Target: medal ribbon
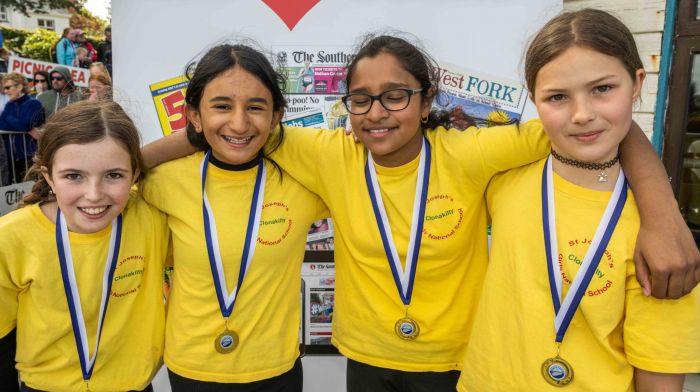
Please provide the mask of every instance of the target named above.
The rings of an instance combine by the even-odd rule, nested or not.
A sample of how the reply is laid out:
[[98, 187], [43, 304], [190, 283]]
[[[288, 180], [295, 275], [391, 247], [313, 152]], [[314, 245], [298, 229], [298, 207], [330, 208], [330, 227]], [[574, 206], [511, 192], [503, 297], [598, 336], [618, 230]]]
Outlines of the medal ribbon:
[[229, 317], [233, 310], [237, 294], [241, 287], [244, 277], [253, 258], [259, 229], [265, 187], [266, 171], [263, 159], [259, 163], [249, 215], [244, 246], [242, 254], [237, 286], [229, 293], [226, 282], [222, 260], [220, 252], [215, 220], [210, 204], [205, 191], [205, 185], [208, 162], [211, 155], [211, 149], [205, 155], [201, 165], [201, 173], [203, 204], [204, 229], [208, 255], [218, 300], [221, 312], [224, 317]]
[[95, 350], [91, 357], [89, 351], [86, 327], [76, 280], [67, 226], [62, 213], [59, 208], [56, 219], [56, 241], [62, 278], [71, 318], [72, 326], [80, 361], [84, 381], [90, 380], [93, 371], [99, 346], [99, 343], [110, 294], [113, 277], [117, 262], [120, 247], [122, 228], [122, 215], [115, 218], [112, 223], [109, 248], [104, 270], [102, 284], [102, 295], [100, 303], [99, 319], [96, 333]]
[[542, 179], [542, 215], [545, 246], [548, 264], [548, 273], [551, 293], [555, 314], [555, 323], [556, 342], [561, 343], [573, 317], [596, 270], [618, 222], [627, 198], [627, 181], [621, 168], [614, 190], [577, 274], [574, 279], [565, 298], [561, 302], [562, 284], [562, 276], [558, 258], [558, 246], [556, 234], [552, 164], [552, 159], [550, 155], [544, 167]]
[[388, 218], [382, 198], [372, 155], [369, 151], [365, 168], [366, 183], [384, 248], [396, 286], [403, 302], [406, 306], [410, 304], [421, 242], [430, 172], [431, 151], [429, 142], [424, 136], [420, 155], [420, 159], [414, 201], [410, 238], [406, 257], [405, 268], [403, 268], [394, 242]]

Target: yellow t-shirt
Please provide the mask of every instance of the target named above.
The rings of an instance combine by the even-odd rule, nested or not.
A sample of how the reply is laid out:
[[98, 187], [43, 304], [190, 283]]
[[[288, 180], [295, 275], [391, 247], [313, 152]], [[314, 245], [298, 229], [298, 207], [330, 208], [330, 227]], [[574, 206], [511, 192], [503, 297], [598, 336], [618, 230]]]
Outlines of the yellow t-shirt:
[[[285, 173], [280, 179], [280, 173], [271, 163], [266, 166], [267, 175], [260, 226], [254, 255], [235, 303], [228, 325], [240, 337], [240, 344], [229, 354], [220, 354], [215, 349], [214, 340], [226, 327], [219, 307], [206, 247], [202, 209], [200, 166], [204, 155], [200, 152], [165, 164], [149, 172], [144, 187], [144, 195], [147, 201], [165, 213], [172, 233], [174, 265], [173, 281], [169, 299], [166, 327], [166, 345], [164, 358], [169, 369], [182, 376], [203, 381], [233, 383], [251, 382], [276, 376], [290, 370], [299, 354], [300, 293], [301, 271], [307, 233], [312, 222], [330, 215], [320, 199], [301, 186]], [[257, 167], [242, 171], [230, 171], [219, 168], [210, 163], [207, 170], [206, 191], [215, 219], [226, 283], [229, 290], [236, 288]]]
[[[541, 373], [541, 363], [555, 355], [554, 310], [550, 293], [541, 216], [541, 183], [544, 160], [495, 177], [489, 187], [487, 201], [492, 220], [492, 241], [489, 267], [458, 389], [462, 391], [556, 391], [561, 389], [547, 384]], [[633, 367], [655, 372], [683, 373], [700, 371], [700, 288], [678, 300], [660, 300], [644, 296], [635, 276], [633, 256], [640, 219], [630, 190], [627, 201], [609, 244], [565, 335], [560, 354], [574, 369], [573, 381], [565, 389], [573, 391], [634, 391]], [[611, 193], [582, 188], [564, 180], [554, 173], [557, 240], [563, 275], [562, 291], [565, 295], [584, 257], [610, 197]]]
[[[432, 153], [430, 175], [422, 240], [410, 307], [406, 310], [395, 285], [379, 232], [366, 185], [364, 170], [367, 154], [366, 149], [340, 130], [330, 131], [287, 127], [284, 142], [272, 156], [288, 173], [324, 200], [334, 220], [336, 288], [332, 342], [346, 357], [369, 365], [406, 371], [447, 371], [460, 369], [487, 264], [487, 237], [484, 192], [490, 179], [495, 173], [539, 159], [547, 153], [549, 145], [540, 123], [532, 122], [518, 127], [508, 126], [460, 131], [441, 128], [425, 131]], [[396, 168], [375, 166], [392, 233], [401, 262], [405, 262], [409, 238], [419, 157], [411, 162]], [[413, 341], [402, 340], [394, 332], [395, 323], [407, 314], [419, 324], [421, 334]]]
[[[21, 380], [31, 388], [49, 391], [73, 391], [85, 388], [59, 263], [55, 237], [55, 225], [42, 212], [38, 205], [31, 205], [0, 217], [0, 337], [17, 327], [16, 361]], [[147, 386], [161, 365], [165, 316], [162, 287], [163, 277], [163, 262], [167, 249], [167, 229], [164, 216], [137, 196], [133, 196], [123, 214], [122, 240], [103, 326], [98, 353], [89, 385], [93, 391], [141, 390]], [[97, 233], [87, 234], [69, 233], [76, 278], [89, 341], [90, 355], [94, 351], [102, 288], [102, 280], [110, 239], [111, 225]]]

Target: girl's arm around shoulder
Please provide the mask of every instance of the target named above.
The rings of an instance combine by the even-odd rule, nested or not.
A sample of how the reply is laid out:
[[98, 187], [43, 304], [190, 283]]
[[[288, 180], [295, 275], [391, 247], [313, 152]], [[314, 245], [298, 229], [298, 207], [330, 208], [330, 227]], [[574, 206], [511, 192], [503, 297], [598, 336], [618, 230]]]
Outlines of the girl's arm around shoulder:
[[634, 373], [635, 387], [637, 392], [682, 392], [685, 376], [685, 374], [674, 374], [650, 372], [635, 368]]
[[640, 226], [635, 253], [636, 270], [638, 279], [644, 288], [646, 296], [650, 294], [658, 298], [678, 298], [690, 292], [700, 281], [700, 252], [680, 212], [663, 165], [646, 137], [637, 124], [633, 123], [632, 128], [620, 146], [621, 162], [638, 206], [640, 218]]
[[474, 148], [465, 143], [475, 143], [486, 178], [490, 178], [495, 174], [539, 160], [545, 157], [550, 152], [550, 145], [549, 140], [539, 120], [534, 120], [521, 124], [504, 125], [484, 128], [471, 128], [465, 131], [466, 137], [459, 135], [460, 131], [452, 130], [446, 132], [456, 134], [445, 139], [458, 138], [464, 142], [452, 142], [445, 143], [445, 148], [451, 151], [453, 156], [464, 159], [470, 159], [464, 152]]
[[189, 142], [185, 131], [181, 131], [156, 140], [146, 145], [142, 148], [142, 152], [145, 164], [147, 168], [152, 168], [163, 163], [192, 154], [198, 150]]

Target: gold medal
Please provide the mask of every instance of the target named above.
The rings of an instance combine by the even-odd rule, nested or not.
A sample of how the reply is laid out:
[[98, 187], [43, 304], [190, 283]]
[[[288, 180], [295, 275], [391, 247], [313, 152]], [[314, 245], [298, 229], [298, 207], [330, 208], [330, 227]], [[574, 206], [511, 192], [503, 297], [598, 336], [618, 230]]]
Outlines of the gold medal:
[[227, 329], [217, 336], [214, 343], [216, 351], [220, 353], [225, 354], [232, 352], [236, 348], [239, 343], [239, 338], [236, 332]]
[[395, 324], [395, 332], [401, 339], [408, 340], [415, 340], [418, 336], [420, 332], [420, 327], [416, 321], [408, 317], [405, 317], [398, 320]]
[[556, 357], [545, 360], [542, 365], [541, 370], [544, 379], [550, 384], [557, 387], [564, 387], [573, 381], [574, 373], [573, 369], [569, 363], [557, 355]]

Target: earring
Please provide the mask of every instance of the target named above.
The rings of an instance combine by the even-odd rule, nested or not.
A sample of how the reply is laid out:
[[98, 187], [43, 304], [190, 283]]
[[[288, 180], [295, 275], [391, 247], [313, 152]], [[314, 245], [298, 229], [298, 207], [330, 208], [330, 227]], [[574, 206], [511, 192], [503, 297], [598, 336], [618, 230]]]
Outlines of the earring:
[[425, 118], [421, 118], [421, 123], [423, 124], [427, 124], [428, 122], [428, 118], [430, 117], [426, 116]]
[[49, 189], [48, 194], [50, 195], [54, 195], [54, 193], [52, 189]]

